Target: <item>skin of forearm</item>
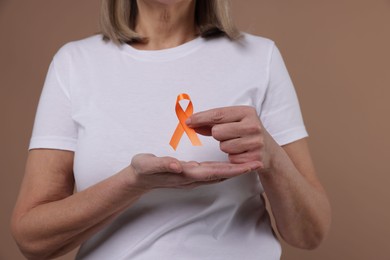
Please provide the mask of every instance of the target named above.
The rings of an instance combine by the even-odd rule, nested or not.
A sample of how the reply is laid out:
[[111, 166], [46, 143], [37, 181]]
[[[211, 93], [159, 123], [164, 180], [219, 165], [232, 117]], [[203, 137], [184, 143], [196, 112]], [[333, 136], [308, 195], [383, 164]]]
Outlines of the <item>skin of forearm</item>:
[[13, 232], [22, 251], [31, 259], [36, 259], [49, 258], [53, 256], [58, 256], [59, 252], [64, 253], [76, 247], [100, 230], [116, 216], [130, 206], [141, 196], [148, 191], [132, 188], [133, 180], [129, 167], [105, 180], [85, 190], [58, 201], [51, 202], [36, 206], [18, 219], [18, 229]]
[[52, 253], [46, 257], [49, 259], [53, 259], [61, 256], [67, 253], [76, 248], [83, 242], [95, 234], [100, 230], [110, 223], [122, 212], [120, 211], [116, 214], [114, 214], [105, 220], [90, 228], [69, 239], [69, 241], [66, 241], [62, 247], [55, 251], [51, 252]]
[[310, 184], [300, 173], [283, 149], [281, 147], [274, 149], [270, 170], [259, 172], [259, 176], [270, 204], [279, 233], [286, 242], [293, 246], [305, 249], [313, 249], [317, 247], [325, 236], [329, 228], [331, 219], [330, 206], [325, 191], [320, 187]]

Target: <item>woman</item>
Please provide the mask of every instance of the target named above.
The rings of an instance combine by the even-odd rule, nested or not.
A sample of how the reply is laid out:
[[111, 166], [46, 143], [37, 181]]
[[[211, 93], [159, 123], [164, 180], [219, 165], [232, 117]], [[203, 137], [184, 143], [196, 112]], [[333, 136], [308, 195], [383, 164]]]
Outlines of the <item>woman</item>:
[[[266, 193], [281, 237], [292, 246], [310, 249], [319, 245], [330, 225], [330, 207], [324, 191], [316, 176], [306, 143], [306, 133], [293, 87], [279, 52], [271, 40], [237, 32], [230, 21], [227, 1], [193, 0], [104, 0], [102, 4], [102, 34], [67, 44], [59, 50], [51, 63], [38, 109], [24, 179], [12, 221], [13, 234], [22, 252], [30, 259], [45, 259], [60, 256], [82, 244], [77, 259], [280, 259], [280, 246], [272, 231], [262, 196]], [[176, 152], [168, 144], [179, 121], [174, 110], [176, 96], [181, 93], [189, 93], [196, 112], [184, 122], [197, 132], [203, 145], [194, 147], [185, 132], [181, 137]]]

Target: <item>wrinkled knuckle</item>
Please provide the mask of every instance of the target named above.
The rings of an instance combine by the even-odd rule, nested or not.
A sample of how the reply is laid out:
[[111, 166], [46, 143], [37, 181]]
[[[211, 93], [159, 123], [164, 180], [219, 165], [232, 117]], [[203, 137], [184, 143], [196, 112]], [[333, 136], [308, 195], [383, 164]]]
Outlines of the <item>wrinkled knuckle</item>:
[[224, 113], [222, 111], [218, 110], [214, 111], [214, 112], [211, 119], [213, 121], [211, 122], [217, 123], [223, 120], [224, 118]]
[[253, 124], [248, 124], [247, 126], [247, 130], [249, 134], [260, 134], [262, 131], [262, 129], [260, 125], [259, 124], [251, 123]]

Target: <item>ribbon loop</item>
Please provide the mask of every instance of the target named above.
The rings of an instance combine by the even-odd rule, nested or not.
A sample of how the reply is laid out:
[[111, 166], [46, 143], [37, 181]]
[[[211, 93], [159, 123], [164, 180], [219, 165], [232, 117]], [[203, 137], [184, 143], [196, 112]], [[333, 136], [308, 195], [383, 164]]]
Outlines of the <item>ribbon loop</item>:
[[[179, 120], [179, 122], [170, 141], [170, 144], [175, 151], [177, 147], [181, 138], [184, 133], [185, 132], [194, 146], [201, 146], [202, 144], [199, 139], [195, 131], [187, 126], [185, 123], [186, 119], [192, 115], [193, 113], [193, 107], [192, 102], [189, 95], [185, 93], [183, 93], [178, 95], [176, 102], [175, 108], [176, 114]], [[179, 102], [182, 100], [188, 100], [189, 102], [184, 112]]]

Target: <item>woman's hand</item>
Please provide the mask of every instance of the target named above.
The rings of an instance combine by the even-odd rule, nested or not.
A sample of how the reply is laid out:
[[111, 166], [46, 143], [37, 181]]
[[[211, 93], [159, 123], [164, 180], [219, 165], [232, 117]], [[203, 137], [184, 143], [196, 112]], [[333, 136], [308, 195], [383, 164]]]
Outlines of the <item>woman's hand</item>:
[[26, 172], [18, 201], [13, 214], [12, 225], [13, 234], [26, 257], [30, 259], [50, 259], [61, 255], [75, 248], [104, 227], [151, 189], [158, 188], [184, 188], [213, 183], [252, 171], [260, 166], [260, 162], [249, 162], [241, 164], [232, 164], [228, 162], [181, 162], [174, 158], [168, 157], [159, 157], [149, 154], [140, 154], [133, 157], [131, 165], [110, 177], [79, 192], [73, 194], [74, 186], [73, 168], [74, 152], [48, 149], [37, 149], [29, 152], [26, 168]]
[[207, 111], [197, 113], [191, 116], [186, 122], [189, 127], [194, 128], [196, 132], [205, 135], [210, 135], [220, 142], [220, 149], [229, 155], [229, 159], [231, 163], [244, 163], [252, 161], [256, 161], [261, 162], [261, 168], [268, 169], [270, 162], [269, 150], [268, 152], [269, 135], [262, 125], [259, 119], [256, 111], [253, 107], [245, 106], [236, 106], [232, 107], [228, 107], [212, 109]]
[[189, 127], [194, 128], [196, 132], [206, 135], [211, 135], [220, 142], [220, 149], [229, 154], [230, 163], [244, 163], [250, 161], [261, 161], [262, 168], [258, 173], [272, 210], [279, 233], [286, 242], [297, 247], [311, 249], [317, 247], [329, 229], [331, 212], [328, 199], [317, 177], [310, 157], [310, 153], [305, 139], [298, 140], [292, 143], [280, 147], [263, 127], [254, 108], [244, 106], [211, 109], [192, 115], [186, 122]]
[[133, 157], [130, 167], [134, 176], [133, 185], [140, 189], [149, 190], [157, 188], [190, 188], [206, 184], [210, 184], [222, 181], [258, 169], [262, 165], [257, 161], [250, 161], [238, 164], [234, 164], [227, 162], [183, 162], [171, 157], [157, 157], [151, 154], [139, 154]]

